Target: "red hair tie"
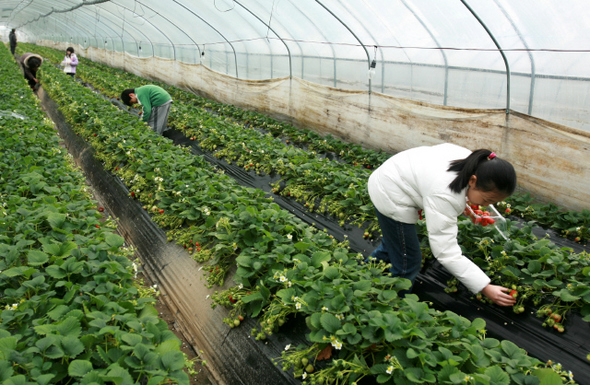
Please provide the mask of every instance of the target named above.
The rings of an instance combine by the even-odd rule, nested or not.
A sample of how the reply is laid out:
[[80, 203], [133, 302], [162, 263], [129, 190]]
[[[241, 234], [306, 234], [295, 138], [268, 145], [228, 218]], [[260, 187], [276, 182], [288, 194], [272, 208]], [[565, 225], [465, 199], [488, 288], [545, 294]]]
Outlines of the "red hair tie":
[[487, 159], [490, 160], [494, 159], [497, 155], [493, 152], [491, 152], [489, 156], [488, 155]]

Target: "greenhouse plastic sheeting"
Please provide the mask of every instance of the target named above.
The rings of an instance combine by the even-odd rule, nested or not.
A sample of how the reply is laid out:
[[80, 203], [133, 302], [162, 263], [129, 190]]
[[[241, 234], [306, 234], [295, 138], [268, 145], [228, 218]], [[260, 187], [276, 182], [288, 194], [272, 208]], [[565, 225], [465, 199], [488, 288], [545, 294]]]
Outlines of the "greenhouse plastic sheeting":
[[[588, 110], [590, 35], [589, 10], [584, 0], [563, 1], [507, 0], [383, 0], [379, 1], [311, 0], [217, 0], [213, 1], [97, 0], [30, 0], [2, 0], [1, 24], [5, 40], [10, 28], [17, 28], [18, 40], [57, 42], [97, 48], [143, 58], [157, 57], [206, 66], [215, 71], [242, 79], [256, 80], [293, 77], [332, 87], [373, 92], [430, 103], [457, 107], [510, 109], [573, 127], [590, 131], [590, 117]], [[369, 72], [374, 59], [376, 67]]]
[[231, 76], [220, 74], [204, 66], [157, 58], [137, 58], [130, 55], [115, 54], [89, 47], [85, 52], [89, 58], [108, 65], [126, 70], [144, 78], [159, 80], [220, 102], [258, 111], [301, 127], [313, 129], [322, 135], [330, 134], [350, 142], [392, 153], [419, 146], [450, 142], [472, 149], [488, 148], [512, 163], [517, 171], [519, 186], [535, 196], [574, 210], [584, 210], [590, 200], [590, 191], [587, 187], [590, 179], [590, 133], [545, 121], [515, 112], [507, 116], [503, 110], [466, 109], [433, 105], [379, 94], [337, 89], [304, 80], [284, 78], [271, 80], [238, 80]]

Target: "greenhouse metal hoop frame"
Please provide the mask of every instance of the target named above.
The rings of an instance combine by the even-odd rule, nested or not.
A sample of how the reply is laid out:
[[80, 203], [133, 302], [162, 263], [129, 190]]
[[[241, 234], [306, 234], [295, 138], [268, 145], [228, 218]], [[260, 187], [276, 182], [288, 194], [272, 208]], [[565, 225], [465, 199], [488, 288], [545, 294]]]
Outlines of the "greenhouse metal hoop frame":
[[[105, 42], [102, 47], [106, 47], [108, 39], [114, 40], [113, 35], [121, 41], [123, 49], [126, 53], [124, 36], [125, 30], [125, 18], [117, 15], [98, 5], [110, 2], [136, 15], [134, 10], [112, 0], [82, 0], [82, 2], [65, 9], [58, 10], [52, 7], [51, 11], [21, 24], [18, 28], [48, 17], [54, 13], [66, 13], [90, 5], [95, 5], [99, 9], [108, 13], [122, 21], [122, 33], [118, 34], [115, 29], [103, 23], [99, 30], [107, 36], [101, 36], [96, 33], [96, 24], [94, 35], [83, 24], [73, 20], [77, 28], [88, 35], [83, 44], [88, 46], [93, 44], [87, 42], [92, 38]], [[535, 62], [528, 46], [522, 34], [498, 0], [493, 1], [508, 20], [528, 53], [531, 67], [531, 73], [519, 73], [514, 75], [530, 77], [530, 87], [527, 111], [530, 116], [533, 108], [533, 98], [536, 78], [564, 79], [573, 80], [590, 81], [589, 78], [553, 75], [537, 75], [535, 68]], [[447, 106], [448, 92], [448, 74], [450, 69], [457, 69], [480, 72], [503, 73], [496, 70], [449, 66], [445, 50], [436, 39], [434, 34], [427, 24], [405, 0], [401, 0], [403, 5], [410, 11], [433, 40], [441, 53], [444, 65], [420, 63], [411, 63], [412, 65], [421, 66], [444, 67], [445, 73], [444, 80], [443, 105]], [[502, 58], [505, 67], [506, 85], [506, 97], [505, 108], [506, 114], [510, 114], [511, 72], [505, 51], [477, 13], [469, 6], [465, 0], [460, 0], [486, 32], [495, 45]], [[286, 48], [289, 62], [289, 78], [293, 78], [293, 57], [288, 43], [289, 39], [285, 39], [267, 23], [262, 20], [255, 12], [237, 0], [232, 1], [241, 7], [254, 17], [257, 21], [273, 32]], [[363, 43], [350, 27], [344, 22], [328, 7], [319, 0], [314, 1], [348, 30], [363, 49], [367, 58], [367, 67], [369, 71], [376, 63], [376, 56], [371, 59], [367, 45]], [[172, 0], [198, 18], [219, 35], [231, 47], [234, 56], [235, 76], [239, 79], [237, 52], [232, 42], [220, 31], [198, 14], [176, 0]], [[207, 43], [202, 43], [203, 48], [176, 24], [139, 0], [135, 0], [135, 3], [147, 8], [185, 34], [198, 50], [199, 54], [199, 63], [202, 64], [202, 57], [205, 52], [204, 48]], [[176, 45], [161, 29], [147, 19], [142, 19], [149, 23], [165, 37], [172, 49], [173, 59], [177, 60]], [[136, 31], [144, 36], [151, 48], [152, 57], [156, 56], [154, 48], [156, 44], [138, 29], [131, 26]], [[383, 71], [386, 63], [393, 63], [406, 65], [409, 63], [382, 60], [381, 65]], [[141, 42], [130, 35], [135, 41], [138, 54], [142, 51]], [[371, 94], [373, 86], [371, 78], [369, 80], [367, 93]], [[281, 54], [269, 54], [270, 57], [281, 57]], [[334, 72], [336, 75], [336, 58], [334, 58]], [[353, 59], [338, 59], [344, 61], [357, 61]], [[110, 37], [107, 28], [114, 32]], [[311, 56], [301, 55], [302, 60]], [[334, 75], [334, 87], [338, 81]], [[383, 81], [380, 90], [384, 91]], [[375, 47], [381, 50], [384, 47]], [[382, 71], [382, 80], [385, 75]], [[72, 36], [69, 41], [74, 41]], [[344, 6], [346, 5], [339, 1]]]

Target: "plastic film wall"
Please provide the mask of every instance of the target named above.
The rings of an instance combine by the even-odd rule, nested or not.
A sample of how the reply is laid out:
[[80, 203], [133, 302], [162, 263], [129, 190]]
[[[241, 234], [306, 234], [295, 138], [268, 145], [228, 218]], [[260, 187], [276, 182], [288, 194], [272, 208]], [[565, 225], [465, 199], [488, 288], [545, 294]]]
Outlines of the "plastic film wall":
[[293, 77], [336, 88], [373, 92], [435, 104], [469, 108], [510, 109], [582, 130], [590, 130], [590, 116], [587, 109], [590, 80], [590, 26], [590, 11], [583, 0], [561, 1], [457, 0], [264, 0], [159, 1], [151, 0], [82, 1], [78, 0], [3, 0], [0, 22], [5, 39], [10, 28], [17, 28], [19, 39], [25, 41], [46, 40], [127, 53], [141, 58], [157, 57], [204, 65], [215, 71], [242, 79], [255, 80]]
[[567, 9], [557, 2], [507, 1], [440, 0], [362, 1], [351, 3], [336, 0], [214, 1], [195, 2], [167, 1], [165, 6], [145, 0], [94, 1], [73, 5], [63, 1], [50, 7], [46, 3], [35, 0], [24, 3], [2, 2], [4, 8], [19, 7], [3, 13], [15, 27], [20, 41], [27, 40], [62, 50], [72, 45], [80, 56], [154, 80], [158, 80], [222, 102], [257, 111], [324, 134], [330, 134], [350, 142], [392, 153], [416, 146], [450, 142], [472, 149], [489, 147], [516, 166], [520, 188], [540, 198], [573, 210], [584, 210], [590, 200], [590, 119], [587, 106], [590, 67], [584, 65], [588, 56], [587, 11], [580, 0], [569, 2]]

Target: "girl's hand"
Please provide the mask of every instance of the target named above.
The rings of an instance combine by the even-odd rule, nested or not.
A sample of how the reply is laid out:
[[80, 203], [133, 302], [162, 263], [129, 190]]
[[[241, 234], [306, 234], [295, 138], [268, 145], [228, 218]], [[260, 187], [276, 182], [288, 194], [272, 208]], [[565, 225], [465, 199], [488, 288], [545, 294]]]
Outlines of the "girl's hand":
[[496, 304], [500, 306], [512, 306], [516, 303], [516, 299], [512, 296], [507, 293], [511, 290], [510, 289], [500, 286], [489, 284], [480, 292]]

